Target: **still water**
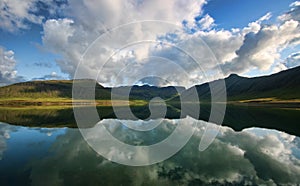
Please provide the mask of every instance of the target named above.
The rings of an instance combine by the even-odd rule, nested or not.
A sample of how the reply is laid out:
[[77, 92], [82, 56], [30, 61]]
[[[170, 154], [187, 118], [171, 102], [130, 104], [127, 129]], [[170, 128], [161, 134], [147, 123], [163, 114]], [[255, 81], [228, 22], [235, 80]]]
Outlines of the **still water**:
[[[148, 166], [136, 167], [121, 165], [110, 161], [100, 155], [86, 143], [78, 129], [68, 127], [68, 122], [63, 125], [38, 127], [33, 123], [21, 126], [13, 125], [4, 122], [0, 122], [0, 185], [262, 185], [297, 185], [300, 181], [300, 137], [277, 130], [254, 127], [246, 128], [240, 131], [234, 131], [230, 126], [221, 126], [218, 135], [211, 145], [203, 153], [198, 150], [200, 140], [206, 127], [214, 124], [199, 120], [195, 126], [194, 134], [188, 142], [180, 151], [170, 158], [162, 162]], [[184, 122], [184, 118], [164, 118], [162, 124], [149, 131], [135, 131], [123, 125], [121, 120], [108, 117], [101, 122], [112, 136], [125, 143], [138, 146], [155, 144], [169, 136], [180, 123]], [[111, 151], [112, 156], [118, 156], [118, 151]], [[25, 115], [21, 116], [25, 119], [29, 117]], [[143, 121], [133, 121], [137, 124]], [[16, 122], [16, 118], [11, 118]], [[46, 113], [45, 109], [42, 113]], [[50, 115], [58, 117], [58, 115]]]

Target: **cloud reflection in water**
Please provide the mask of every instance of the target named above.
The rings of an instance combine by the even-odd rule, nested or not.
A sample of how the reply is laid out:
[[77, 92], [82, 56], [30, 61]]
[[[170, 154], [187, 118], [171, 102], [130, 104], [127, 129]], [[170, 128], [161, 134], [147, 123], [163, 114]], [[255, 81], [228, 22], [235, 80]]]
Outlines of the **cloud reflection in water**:
[[[55, 185], [78, 185], [83, 184], [130, 185], [137, 185], [144, 184], [148, 185], [159, 184], [185, 185], [214, 184], [295, 184], [300, 182], [300, 163], [299, 156], [300, 148], [299, 137], [292, 136], [280, 131], [255, 128], [247, 129], [240, 132], [236, 132], [227, 127], [221, 127], [220, 133], [209, 148], [202, 152], [198, 151], [199, 141], [208, 122], [199, 122], [195, 133], [188, 143], [178, 154], [163, 162], [149, 166], [139, 167], [133, 167], [121, 165], [113, 163], [102, 157], [92, 150], [86, 143], [77, 129], [55, 129], [66, 131], [60, 133], [58, 132], [49, 148], [44, 148], [47, 153], [36, 150], [36, 153], [45, 153], [46, 155], [42, 157], [33, 159], [27, 162], [25, 167], [14, 167], [16, 172], [22, 170], [30, 170], [30, 180], [33, 185]], [[107, 120], [107, 125], [112, 135], [117, 136], [119, 140], [136, 145], [147, 144], [156, 142], [167, 136], [174, 128], [173, 120], [159, 127], [155, 130], [144, 136], [140, 133], [121, 126], [114, 120]], [[7, 125], [1, 125], [0, 132], [0, 144], [6, 144], [5, 131], [8, 131]], [[42, 138], [37, 138], [36, 143], [49, 139], [44, 130], [39, 131], [45, 133]], [[44, 142], [34, 148], [43, 149]], [[1, 152], [5, 153], [6, 146], [1, 145]], [[6, 154], [0, 162], [7, 161], [6, 157], [11, 154]], [[17, 131], [23, 127], [13, 127]], [[118, 152], [111, 150], [112, 155]], [[22, 153], [18, 156], [22, 159]], [[17, 143], [8, 145], [19, 145]], [[22, 131], [26, 134], [26, 129]], [[15, 136], [11, 134], [11, 139]], [[152, 140], [149, 140], [152, 134]]]

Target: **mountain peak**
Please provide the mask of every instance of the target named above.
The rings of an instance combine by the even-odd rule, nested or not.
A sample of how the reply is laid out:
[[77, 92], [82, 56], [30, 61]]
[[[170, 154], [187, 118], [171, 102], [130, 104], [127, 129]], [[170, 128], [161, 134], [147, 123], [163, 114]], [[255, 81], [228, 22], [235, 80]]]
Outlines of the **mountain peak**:
[[232, 79], [235, 78], [233, 79], [237, 78], [241, 78], [242, 77], [237, 74], [230, 74], [228, 77], [228, 78]]
[[230, 74], [229, 77], [241, 77], [239, 75], [234, 73], [235, 74]]

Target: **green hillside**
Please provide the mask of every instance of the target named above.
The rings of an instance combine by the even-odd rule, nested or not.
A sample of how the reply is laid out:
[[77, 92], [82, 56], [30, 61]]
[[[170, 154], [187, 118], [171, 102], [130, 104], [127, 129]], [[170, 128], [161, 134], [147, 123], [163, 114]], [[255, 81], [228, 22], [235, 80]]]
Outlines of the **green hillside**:
[[[267, 76], [256, 77], [252, 78], [241, 77], [235, 74], [233, 74], [226, 78], [225, 79], [227, 98], [228, 101], [256, 100], [294, 100], [300, 100], [300, 67], [295, 68], [291, 69]], [[183, 92], [180, 96], [189, 97], [192, 93], [192, 89], [196, 88], [198, 95], [200, 101], [210, 101], [211, 97], [210, 86], [217, 86], [220, 81], [221, 80], [217, 80], [212, 82], [203, 84], [201, 85], [197, 85]], [[179, 97], [175, 97], [175, 98], [171, 100], [175, 102], [179, 100]]]
[[[251, 101], [253, 102], [281, 100], [300, 100], [300, 67], [291, 69], [267, 76], [248, 78], [239, 76], [234, 74], [224, 79], [226, 84], [227, 100], [230, 101]], [[72, 98], [72, 91], [73, 83], [78, 83], [82, 89], [86, 89], [89, 86], [95, 86], [95, 99], [109, 101], [111, 100], [112, 88], [104, 87], [92, 80], [84, 79], [86, 80], [61, 80], [39, 81], [34, 81], [19, 83], [3, 87], [0, 87], [0, 103], [9, 103], [16, 100], [20, 101], [37, 102], [43, 102], [70, 103]], [[177, 102], [179, 103], [179, 95], [189, 101], [196, 101], [187, 99], [195, 88], [196, 90], [200, 101], [205, 102], [209, 102], [211, 98], [210, 86], [218, 86], [219, 80], [217, 80], [210, 83], [205, 83], [201, 85], [197, 85], [186, 90], [184, 87], [175, 87], [171, 86], [167, 87], [158, 87], [146, 85], [140, 86], [126, 86], [114, 88], [114, 100], [126, 100], [126, 92], [130, 92], [129, 100], [139, 100], [148, 101], [155, 97], [159, 97], [173, 104]]]
[[[22, 101], [27, 102], [27, 105], [34, 102], [42, 102], [55, 103], [53, 102], [64, 104], [72, 102], [72, 93], [73, 83], [79, 84], [78, 88], [84, 90], [91, 87], [95, 85], [95, 100], [104, 100], [109, 101], [111, 100], [112, 88], [108, 87], [104, 87], [92, 80], [85, 79], [87, 80], [60, 80], [38, 81], [23, 82], [3, 87], [0, 87], [0, 104], [10, 104], [13, 102], [18, 102]], [[129, 100], [141, 100], [148, 101], [155, 97], [159, 97], [163, 99], [169, 99], [177, 95], [186, 89], [182, 87], [158, 87], [146, 85], [142, 86], [134, 86], [130, 86], [116, 87], [113, 92], [114, 96], [113, 95], [114, 100], [127, 100], [126, 92], [130, 92], [129, 96]]]
[[[60, 98], [71, 99], [72, 97], [72, 92], [73, 80], [51, 80], [47, 81], [36, 81], [24, 82], [11, 85], [3, 87], [0, 87], [0, 95], [1, 99], [7, 99], [11, 98], [15, 99], [20, 98], [30, 98], [35, 99], [48, 98], [46, 99], [55, 98]], [[97, 99], [110, 99], [110, 90], [105, 88], [98, 84], [97, 84], [95, 88], [96, 95], [98, 95]], [[74, 82], [79, 83], [81, 83], [81, 85], [91, 81], [93, 80], [77, 80]]]

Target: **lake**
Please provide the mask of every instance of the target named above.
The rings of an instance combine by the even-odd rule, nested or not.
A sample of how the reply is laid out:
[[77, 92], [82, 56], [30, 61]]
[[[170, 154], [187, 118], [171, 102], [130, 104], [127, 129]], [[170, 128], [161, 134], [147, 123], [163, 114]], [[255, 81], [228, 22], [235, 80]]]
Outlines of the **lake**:
[[[169, 109], [165, 118], [160, 118], [160, 124], [151, 130], [145, 131], [134, 130], [130, 127], [144, 126], [158, 118], [153, 118], [149, 120], [132, 120], [126, 117], [117, 119], [114, 115], [111, 108], [107, 107], [97, 108], [101, 119], [96, 125], [83, 129], [78, 129], [73, 115], [72, 108], [13, 108], [0, 108], [0, 185], [263, 185], [295, 185], [300, 183], [300, 137], [299, 116], [300, 110], [294, 109], [247, 107], [228, 106], [222, 126], [207, 122], [207, 118], [210, 109], [203, 109], [203, 115], [196, 117], [190, 117], [188, 113], [179, 116], [177, 109]], [[102, 140], [102, 132], [99, 127], [104, 126], [107, 131], [116, 139], [132, 146], [144, 146], [156, 144], [167, 138], [180, 126], [189, 126], [189, 121], [192, 121], [193, 134], [181, 150], [166, 160], [147, 166], [129, 166], [110, 161], [108, 159], [115, 161], [125, 157], [113, 148], [108, 148], [106, 159], [95, 151], [100, 150], [103, 146], [93, 148], [84, 140], [83, 131], [94, 140]], [[218, 134], [211, 144], [203, 151], [199, 151], [198, 147], [205, 130], [209, 126], [218, 128]], [[131, 108], [137, 116], [142, 119], [149, 115], [146, 107]], [[124, 156], [129, 159], [140, 158], [142, 162], [148, 155], [143, 153], [143, 156], [135, 157]], [[184, 136], [189, 130], [183, 130], [180, 134]]]

